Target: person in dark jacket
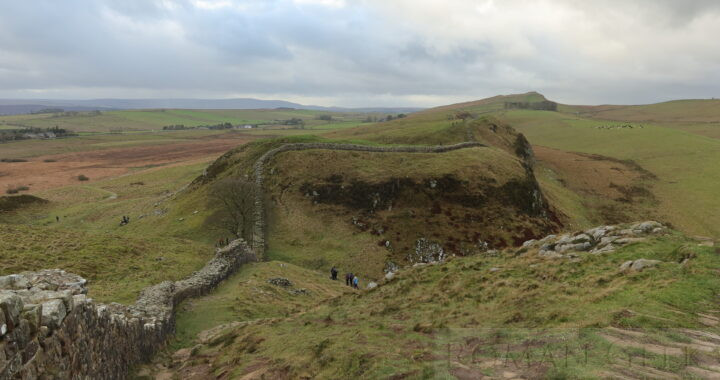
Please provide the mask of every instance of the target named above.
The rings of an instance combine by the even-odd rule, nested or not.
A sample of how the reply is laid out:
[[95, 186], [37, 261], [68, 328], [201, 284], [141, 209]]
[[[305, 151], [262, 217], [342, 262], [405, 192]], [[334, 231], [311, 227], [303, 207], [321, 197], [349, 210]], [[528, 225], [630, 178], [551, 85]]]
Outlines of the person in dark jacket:
[[331, 272], [331, 279], [333, 280], [337, 280], [338, 271], [334, 265], [331, 269], [330, 274]]
[[353, 277], [354, 277], [352, 273], [347, 273], [345, 277], [347, 287], [348, 286], [352, 286], [352, 281]]

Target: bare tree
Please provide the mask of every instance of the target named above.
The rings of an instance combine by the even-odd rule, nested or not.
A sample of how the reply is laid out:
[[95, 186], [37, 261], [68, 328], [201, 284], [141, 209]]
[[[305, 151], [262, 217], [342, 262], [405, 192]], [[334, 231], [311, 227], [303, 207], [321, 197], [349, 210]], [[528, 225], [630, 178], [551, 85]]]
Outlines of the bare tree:
[[256, 185], [252, 182], [239, 178], [226, 178], [217, 182], [212, 186], [210, 195], [211, 199], [219, 203], [223, 208], [220, 213], [219, 224], [226, 230], [238, 238], [242, 238], [248, 241], [252, 241], [252, 231], [254, 220], [254, 205], [256, 190]]

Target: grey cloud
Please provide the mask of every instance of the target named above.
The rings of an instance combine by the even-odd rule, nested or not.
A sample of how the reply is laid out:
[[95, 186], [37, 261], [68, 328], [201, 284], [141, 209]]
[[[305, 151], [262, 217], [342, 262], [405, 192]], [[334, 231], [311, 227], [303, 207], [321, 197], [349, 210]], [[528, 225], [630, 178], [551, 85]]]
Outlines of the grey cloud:
[[[633, 18], [625, 30], [672, 37], [684, 35], [693, 21], [712, 16], [720, 22], [720, 3], [713, 1], [692, 1], [648, 0], [591, 2], [572, 0], [544, 1], [582, 14], [600, 30], [583, 30], [584, 36], [573, 39], [582, 20], [573, 20], [559, 30], [523, 29], [523, 25], [507, 24], [486, 32], [472, 32], [475, 24], [454, 25], [454, 14], [438, 14], [430, 26], [412, 18], [412, 11], [389, 13], [372, 1], [347, 2], [343, 7], [301, 4], [288, 0], [231, 0], [232, 6], [201, 9], [190, 0], [9, 1], [0, 0], [0, 97], [26, 97], [37, 89], [59, 97], [68, 92], [74, 97], [131, 97], [135, 94], [186, 97], [256, 96], [325, 99], [331, 104], [356, 106], [377, 105], [374, 99], [413, 106], [420, 98], [440, 104], [446, 99], [471, 99], [503, 92], [537, 90], [570, 102], [649, 102], [677, 96], [707, 97], [718, 91], [720, 58], [707, 50], [704, 43], [681, 45], [672, 57], [663, 58], [653, 41], [630, 35], [627, 41], [603, 33], [613, 32], [619, 14]], [[532, 49], [521, 55], [506, 54], [504, 33], [514, 34]], [[530, 2], [526, 0], [495, 1], [503, 12], [523, 12]], [[615, 52], [616, 45], [628, 50], [626, 59], [609, 59], [590, 45], [608, 43], [603, 48]], [[470, 33], [443, 33], [466, 27]], [[687, 68], [680, 79], [675, 72], [682, 66]], [[478, 24], [493, 20], [476, 19]]]

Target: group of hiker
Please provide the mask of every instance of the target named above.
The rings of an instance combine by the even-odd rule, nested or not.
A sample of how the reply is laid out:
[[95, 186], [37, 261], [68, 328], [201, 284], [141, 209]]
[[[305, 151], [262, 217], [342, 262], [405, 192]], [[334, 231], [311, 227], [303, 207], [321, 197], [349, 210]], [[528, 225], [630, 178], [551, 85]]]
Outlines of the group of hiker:
[[[346, 273], [345, 277], [346, 285], [354, 288], [357, 289], [359, 288], [359, 278], [352, 273], [351, 272], [347, 273]], [[337, 268], [333, 266], [330, 271], [332, 280], [337, 280], [338, 275], [338, 271], [339, 272]]]
[[226, 246], [230, 243], [230, 239], [228, 238], [222, 238], [218, 240], [217, 239], [215, 246], [218, 247], [222, 247]]
[[129, 216], [122, 216], [122, 217], [121, 221], [120, 226], [123, 226], [129, 224], [130, 220]]

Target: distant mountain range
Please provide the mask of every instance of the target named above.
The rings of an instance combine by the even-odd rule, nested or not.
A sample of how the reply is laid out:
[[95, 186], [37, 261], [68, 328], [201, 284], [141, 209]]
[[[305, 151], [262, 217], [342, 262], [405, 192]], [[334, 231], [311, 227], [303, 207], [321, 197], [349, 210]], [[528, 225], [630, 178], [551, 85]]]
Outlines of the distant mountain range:
[[327, 107], [301, 104], [279, 100], [265, 100], [249, 98], [235, 98], [231, 99], [102, 99], [80, 100], [64, 100], [42, 99], [33, 100], [25, 99], [0, 99], [0, 115], [24, 114], [37, 112], [48, 109], [62, 109], [66, 111], [76, 111], [146, 109], [265, 109], [286, 108], [343, 112], [370, 112], [393, 113], [408, 113], [418, 111], [423, 108], [407, 107], [371, 107], [357, 108]]

